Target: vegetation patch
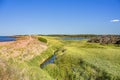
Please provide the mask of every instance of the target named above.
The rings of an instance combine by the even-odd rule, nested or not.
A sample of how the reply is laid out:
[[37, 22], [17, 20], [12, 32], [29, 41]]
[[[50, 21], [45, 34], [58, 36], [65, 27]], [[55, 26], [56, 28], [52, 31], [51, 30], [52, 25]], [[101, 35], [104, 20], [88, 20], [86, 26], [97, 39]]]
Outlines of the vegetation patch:
[[38, 40], [42, 42], [47, 43], [47, 39], [46, 39], [42, 37], [38, 37]]
[[[59, 51], [57, 55], [58, 55], [56, 61], [55, 59], [55, 64], [50, 64], [45, 67], [44, 66], [44, 71], [45, 70], [49, 73], [52, 78], [59, 80], [119, 80], [120, 78], [120, 67], [119, 63], [120, 57], [120, 48], [113, 45], [101, 45], [97, 43], [88, 43], [88, 42], [84, 40], [85, 41], [64, 41], [64, 49], [61, 49], [61, 51]], [[62, 50], [66, 49], [65, 50], [65, 51]]]

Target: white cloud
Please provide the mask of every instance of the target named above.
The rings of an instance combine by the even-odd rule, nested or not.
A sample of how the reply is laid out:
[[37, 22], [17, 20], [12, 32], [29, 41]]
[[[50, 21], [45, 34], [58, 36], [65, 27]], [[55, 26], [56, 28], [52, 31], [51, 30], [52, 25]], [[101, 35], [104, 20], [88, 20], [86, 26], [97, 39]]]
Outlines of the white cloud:
[[120, 20], [118, 19], [114, 19], [109, 22], [120, 22]]

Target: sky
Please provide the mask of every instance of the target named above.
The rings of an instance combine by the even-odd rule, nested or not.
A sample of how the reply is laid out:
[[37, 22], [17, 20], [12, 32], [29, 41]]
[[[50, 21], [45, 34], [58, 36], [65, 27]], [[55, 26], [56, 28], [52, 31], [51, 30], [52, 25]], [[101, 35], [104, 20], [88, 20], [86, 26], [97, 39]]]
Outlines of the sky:
[[120, 0], [0, 0], [0, 35], [15, 35], [34, 34], [120, 34]]

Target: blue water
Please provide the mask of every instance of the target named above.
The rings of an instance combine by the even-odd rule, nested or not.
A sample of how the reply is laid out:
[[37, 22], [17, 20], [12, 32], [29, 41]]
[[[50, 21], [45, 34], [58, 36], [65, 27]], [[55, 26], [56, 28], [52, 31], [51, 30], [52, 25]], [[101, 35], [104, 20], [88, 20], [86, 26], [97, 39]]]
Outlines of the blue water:
[[56, 56], [55, 53], [54, 55], [41, 64], [40, 67], [43, 68], [47, 65], [49, 64], [53, 64], [55, 60]]
[[3, 42], [14, 41], [17, 39], [12, 37], [6, 36], [0, 36], [0, 42]]
[[70, 38], [72, 37], [64, 37], [66, 38], [62, 38], [62, 40], [90, 40], [88, 38], [84, 38], [78, 37]]

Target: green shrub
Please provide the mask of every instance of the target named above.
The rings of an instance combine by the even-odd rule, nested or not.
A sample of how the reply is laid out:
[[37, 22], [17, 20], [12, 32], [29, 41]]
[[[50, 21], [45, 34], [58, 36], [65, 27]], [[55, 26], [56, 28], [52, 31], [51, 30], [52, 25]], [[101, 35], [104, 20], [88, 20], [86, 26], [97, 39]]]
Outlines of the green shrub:
[[42, 42], [47, 43], [47, 39], [40, 37], [37, 39]]

